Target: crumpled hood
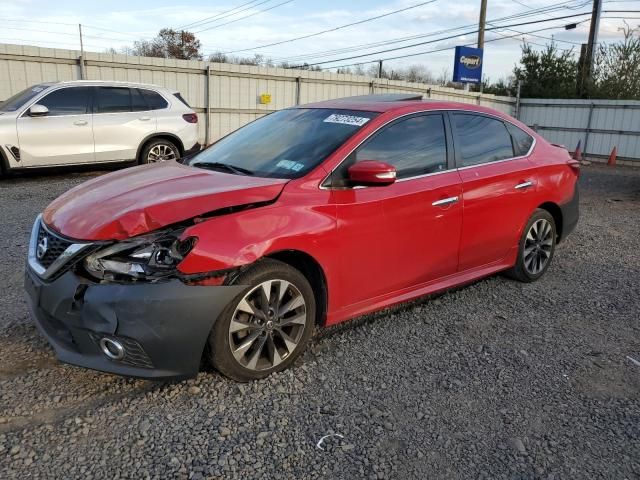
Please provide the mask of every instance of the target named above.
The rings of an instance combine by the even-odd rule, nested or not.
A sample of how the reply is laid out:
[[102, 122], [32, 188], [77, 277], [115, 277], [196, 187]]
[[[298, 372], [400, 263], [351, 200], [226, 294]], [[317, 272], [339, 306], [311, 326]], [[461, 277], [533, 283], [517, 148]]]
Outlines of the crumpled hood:
[[274, 200], [281, 192], [288, 180], [252, 177], [222, 173], [190, 167], [173, 162], [164, 162], [155, 164], [125, 169], [98, 177], [73, 188], [52, 202], [43, 212], [43, 220], [52, 229], [69, 238], [80, 240], [120, 240], [152, 231], [174, 223], [189, 219], [218, 209]]

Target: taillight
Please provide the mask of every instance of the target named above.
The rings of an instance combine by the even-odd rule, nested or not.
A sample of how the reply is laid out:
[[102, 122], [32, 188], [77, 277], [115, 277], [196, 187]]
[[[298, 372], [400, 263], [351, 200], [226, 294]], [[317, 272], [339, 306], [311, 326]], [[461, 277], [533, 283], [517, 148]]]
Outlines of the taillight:
[[574, 159], [572, 159], [567, 162], [569, 166], [573, 171], [578, 178], [580, 175], [580, 162]]
[[198, 118], [196, 114], [194, 113], [189, 113], [187, 114], [183, 114], [182, 117], [186, 122], [191, 123], [198, 123]]

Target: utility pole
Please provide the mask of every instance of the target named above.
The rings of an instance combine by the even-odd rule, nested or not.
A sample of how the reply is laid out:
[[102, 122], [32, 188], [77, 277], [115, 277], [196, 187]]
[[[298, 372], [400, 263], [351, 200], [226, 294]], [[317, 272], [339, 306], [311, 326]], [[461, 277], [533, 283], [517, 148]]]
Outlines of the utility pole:
[[381, 60], [379, 60], [378, 71], [378, 78], [382, 78], [383, 70], [383, 61]]
[[82, 25], [80, 24], [77, 26], [79, 27], [80, 49], [81, 49], [80, 66], [80, 76], [83, 81], [85, 78], [85, 64], [84, 51], [83, 44]]
[[[479, 19], [478, 40], [477, 44], [477, 48], [482, 49], [484, 48], [484, 44], [485, 28], [486, 20], [487, 0], [481, 0], [480, 14]], [[479, 90], [481, 94], [483, 90], [483, 83], [481, 78]]]
[[485, 28], [486, 18], [487, 0], [481, 0], [481, 4], [479, 22], [478, 38], [477, 47], [480, 48], [484, 48], [484, 44]]
[[591, 79], [594, 62], [602, 6], [602, 0], [594, 0], [593, 5], [588, 42], [581, 53], [581, 60], [579, 86], [580, 94], [584, 94], [590, 83]]

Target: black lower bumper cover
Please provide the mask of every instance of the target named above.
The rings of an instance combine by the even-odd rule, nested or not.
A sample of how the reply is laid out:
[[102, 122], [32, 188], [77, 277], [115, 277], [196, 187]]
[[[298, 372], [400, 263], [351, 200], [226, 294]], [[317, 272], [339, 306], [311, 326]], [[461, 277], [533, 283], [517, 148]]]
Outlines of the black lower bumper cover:
[[568, 203], [559, 206], [561, 207], [563, 223], [561, 236], [559, 240], [562, 241], [574, 230], [577, 225], [579, 218], [579, 192], [578, 185], [576, 184], [573, 198]]
[[[186, 378], [197, 374], [203, 350], [212, 327], [222, 310], [233, 298], [244, 290], [246, 286], [189, 286], [177, 280], [153, 284], [91, 284], [69, 271], [52, 282], [43, 282], [26, 266], [25, 285], [29, 306], [39, 329], [55, 349], [57, 356], [62, 362], [111, 373], [142, 378]], [[125, 357], [120, 360], [111, 360], [100, 350], [99, 341], [104, 337], [117, 340], [125, 346]]]

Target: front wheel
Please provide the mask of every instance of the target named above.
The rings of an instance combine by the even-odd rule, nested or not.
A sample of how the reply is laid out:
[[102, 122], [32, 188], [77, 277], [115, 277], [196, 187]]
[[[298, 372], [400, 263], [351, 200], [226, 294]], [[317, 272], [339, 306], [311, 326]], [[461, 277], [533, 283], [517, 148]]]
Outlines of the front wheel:
[[216, 322], [209, 339], [212, 363], [216, 369], [228, 377], [240, 381], [247, 381], [263, 378], [274, 372], [284, 370], [301, 354], [312, 335], [315, 323], [316, 304], [312, 288], [306, 278], [297, 270], [282, 262], [265, 259], [238, 277], [234, 283], [249, 286], [247, 290], [236, 298], [225, 308]]
[[549, 266], [554, 254], [556, 243], [556, 225], [553, 217], [548, 211], [541, 209], [537, 209], [527, 223], [524, 230], [520, 241], [517, 261], [515, 265], [511, 270], [507, 271], [508, 275], [517, 280], [529, 283], [537, 280], [545, 273]]

